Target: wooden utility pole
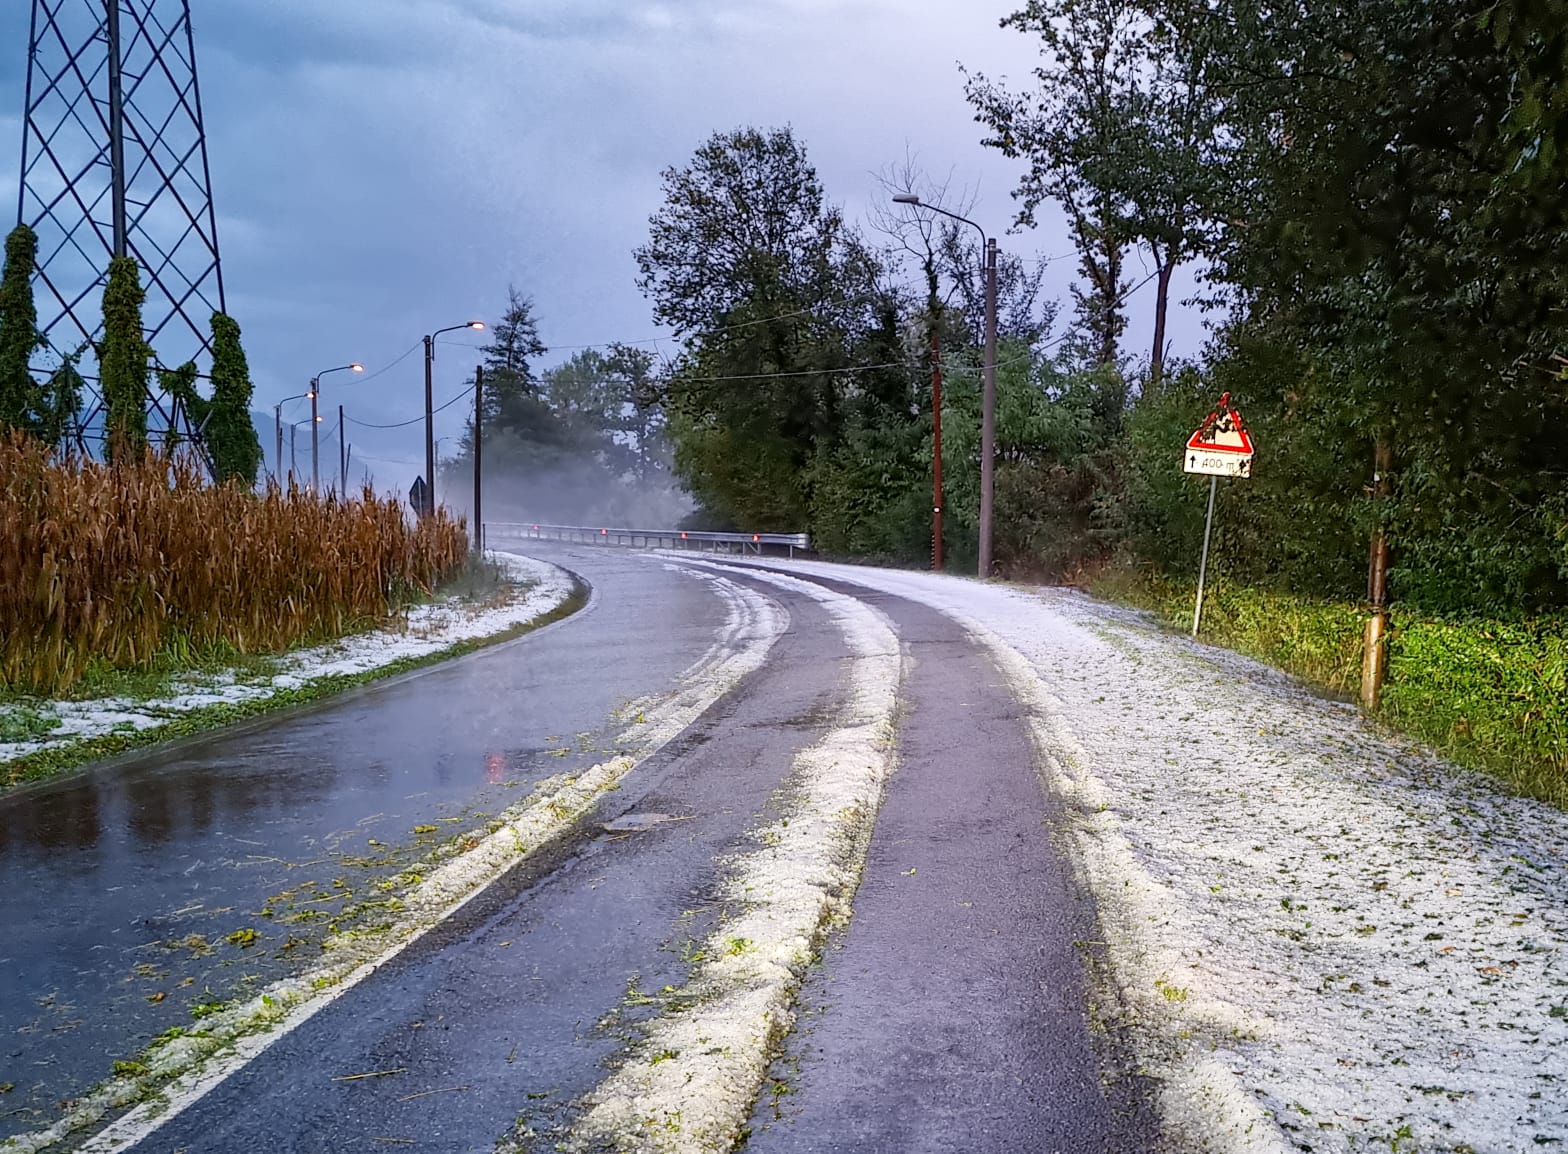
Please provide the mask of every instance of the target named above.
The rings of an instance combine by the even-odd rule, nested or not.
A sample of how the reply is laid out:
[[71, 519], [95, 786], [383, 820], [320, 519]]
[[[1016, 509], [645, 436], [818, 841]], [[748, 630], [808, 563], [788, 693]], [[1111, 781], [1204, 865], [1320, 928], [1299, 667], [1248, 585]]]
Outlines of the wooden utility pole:
[[985, 238], [985, 318], [983, 376], [981, 482], [978, 576], [982, 579], [992, 577], [995, 444], [995, 422], [996, 390], [995, 377], [998, 328], [997, 315], [997, 299], [998, 251], [995, 239]]
[[1370, 711], [1377, 709], [1386, 676], [1387, 631], [1388, 627], [1387, 580], [1389, 561], [1389, 544], [1385, 520], [1387, 501], [1391, 495], [1392, 445], [1386, 437], [1378, 437], [1375, 450], [1373, 494], [1378, 517], [1370, 546], [1368, 598], [1371, 612], [1365, 627], [1360, 698], [1362, 706]]
[[475, 403], [472, 444], [473, 468], [473, 539], [475, 554], [481, 554], [484, 547], [482, 512], [482, 431], [484, 366], [476, 366], [475, 381]]
[[942, 519], [944, 499], [942, 475], [942, 443], [941, 438], [942, 392], [940, 330], [937, 321], [933, 319], [932, 338], [933, 402], [933, 571], [940, 572], [943, 568], [943, 524]]

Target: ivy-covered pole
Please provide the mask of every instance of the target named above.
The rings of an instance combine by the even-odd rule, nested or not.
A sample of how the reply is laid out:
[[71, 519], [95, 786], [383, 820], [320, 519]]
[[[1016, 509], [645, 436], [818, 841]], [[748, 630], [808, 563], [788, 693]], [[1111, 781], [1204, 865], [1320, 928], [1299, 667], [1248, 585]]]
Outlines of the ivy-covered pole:
[[139, 279], [139, 268], [133, 257], [113, 257], [103, 298], [104, 332], [100, 354], [100, 384], [105, 404], [109, 459], [138, 459], [147, 446], [146, 390], [151, 350], [144, 339], [141, 308], [146, 296]]
[[37, 328], [37, 315], [32, 289], [38, 243], [36, 235], [27, 225], [19, 225], [7, 236], [3, 270], [0, 274], [0, 428], [19, 428], [37, 434], [42, 397], [29, 369], [32, 354], [43, 342]]
[[206, 424], [205, 439], [211, 455], [216, 480], [221, 484], [234, 478], [249, 488], [255, 485], [263, 454], [250, 412], [253, 388], [237, 322], [222, 312], [212, 315], [213, 352], [211, 414]]

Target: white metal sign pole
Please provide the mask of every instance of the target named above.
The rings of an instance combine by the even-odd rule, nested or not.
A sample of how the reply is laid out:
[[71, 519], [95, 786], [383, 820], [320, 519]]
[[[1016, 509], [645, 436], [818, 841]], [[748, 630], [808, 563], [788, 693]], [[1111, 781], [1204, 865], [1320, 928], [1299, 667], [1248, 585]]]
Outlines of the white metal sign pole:
[[1218, 477], [1211, 474], [1211, 488], [1209, 496], [1203, 547], [1202, 551], [1192, 632], [1194, 639], [1198, 636], [1203, 606], [1207, 564], [1209, 553]]

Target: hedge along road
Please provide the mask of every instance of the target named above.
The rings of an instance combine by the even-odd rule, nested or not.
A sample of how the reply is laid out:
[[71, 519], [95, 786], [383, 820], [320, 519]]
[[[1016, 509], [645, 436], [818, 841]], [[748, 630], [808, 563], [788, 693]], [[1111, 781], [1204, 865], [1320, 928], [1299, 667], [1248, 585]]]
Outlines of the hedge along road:
[[395, 921], [399, 896], [420, 879], [409, 871], [473, 847], [491, 816], [610, 756], [626, 727], [657, 708], [736, 629], [736, 601], [714, 580], [623, 553], [547, 548], [534, 552], [581, 575], [595, 591], [588, 608], [565, 621], [512, 643], [288, 715], [0, 798], [0, 1055], [0, 1140], [54, 1124], [72, 1101], [167, 1030], [198, 1029], [220, 1006], [321, 960], [321, 941]]

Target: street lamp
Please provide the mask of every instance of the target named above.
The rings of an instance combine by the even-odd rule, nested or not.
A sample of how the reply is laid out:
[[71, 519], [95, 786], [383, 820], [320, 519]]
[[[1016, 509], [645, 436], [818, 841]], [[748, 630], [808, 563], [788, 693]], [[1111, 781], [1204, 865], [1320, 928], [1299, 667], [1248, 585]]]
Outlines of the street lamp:
[[[279, 488], [283, 488], [282, 450], [283, 442], [283, 427], [281, 419], [281, 412], [284, 405], [296, 399], [310, 399], [314, 401], [315, 393], [313, 388], [310, 392], [286, 397], [279, 401], [275, 406], [276, 454], [276, 471]], [[292, 477], [292, 467], [289, 475]]]
[[986, 276], [985, 299], [985, 344], [983, 370], [981, 496], [979, 536], [979, 576], [989, 578], [991, 570], [995, 440], [995, 378], [997, 331], [997, 244], [977, 222], [935, 205], [923, 203], [919, 195], [901, 194], [892, 198], [895, 203], [924, 208], [971, 226], [980, 232], [985, 248]]
[[435, 338], [446, 332], [467, 329], [482, 331], [486, 327], [484, 322], [476, 320], [439, 329], [423, 338], [425, 354], [425, 428], [426, 450], [426, 489], [425, 508], [421, 513], [427, 517], [435, 512], [434, 490], [435, 468], [435, 452], [433, 426], [433, 394], [432, 387]]
[[319, 416], [315, 418], [307, 418], [292, 422], [289, 426], [290, 470], [291, 482], [295, 469], [295, 432], [300, 425], [310, 423], [314, 432], [316, 422], [319, 421]]
[[349, 371], [360, 373], [364, 371], [364, 366], [356, 362], [319, 372], [312, 378], [309, 392], [305, 395], [311, 400], [312, 418], [312, 490], [319, 493], [319, 446], [318, 427], [321, 420], [319, 413], [319, 378], [334, 372]]

